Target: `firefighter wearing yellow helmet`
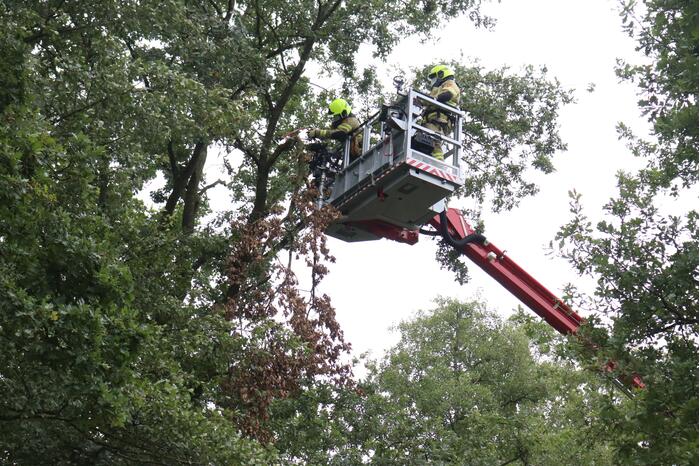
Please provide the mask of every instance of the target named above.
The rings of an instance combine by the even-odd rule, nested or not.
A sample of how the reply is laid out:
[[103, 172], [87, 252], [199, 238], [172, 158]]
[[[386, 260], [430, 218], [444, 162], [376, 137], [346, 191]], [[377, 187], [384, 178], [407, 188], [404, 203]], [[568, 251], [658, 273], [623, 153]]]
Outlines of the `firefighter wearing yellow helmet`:
[[[430, 96], [443, 103], [456, 107], [459, 105], [459, 101], [460, 89], [455, 81], [454, 74], [446, 65], [436, 65], [430, 71], [428, 75], [431, 85]], [[423, 114], [422, 125], [427, 128], [449, 137], [454, 127], [448, 116], [438, 108], [434, 106], [427, 106], [424, 110]], [[431, 155], [438, 160], [444, 160], [444, 155], [441, 143], [438, 140], [434, 145]]]
[[[360, 126], [359, 120], [354, 115], [350, 106], [346, 100], [338, 97], [329, 104], [329, 113], [334, 117], [330, 128], [326, 129], [311, 129], [308, 134], [310, 138], [343, 140], [352, 132]], [[359, 132], [352, 137], [350, 148], [350, 153], [351, 159], [355, 158], [361, 155], [362, 145], [362, 134]]]

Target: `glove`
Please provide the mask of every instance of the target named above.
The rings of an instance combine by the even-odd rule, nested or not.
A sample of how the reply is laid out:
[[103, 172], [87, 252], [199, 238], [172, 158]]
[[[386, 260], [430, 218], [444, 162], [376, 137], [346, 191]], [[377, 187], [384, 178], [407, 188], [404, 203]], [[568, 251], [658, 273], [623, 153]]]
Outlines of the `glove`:
[[452, 97], [452, 93], [448, 91], [444, 91], [446, 92], [443, 92], [436, 97], [436, 100], [443, 103], [448, 102]]
[[308, 137], [311, 138], [317, 138], [321, 136], [321, 130], [319, 129], [311, 129], [308, 133]]

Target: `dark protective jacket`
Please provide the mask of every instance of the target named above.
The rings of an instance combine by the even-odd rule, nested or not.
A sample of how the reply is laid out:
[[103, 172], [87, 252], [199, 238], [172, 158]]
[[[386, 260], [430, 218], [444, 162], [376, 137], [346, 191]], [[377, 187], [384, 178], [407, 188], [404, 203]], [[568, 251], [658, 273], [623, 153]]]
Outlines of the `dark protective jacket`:
[[[344, 118], [339, 118], [332, 123], [330, 129], [324, 129], [320, 130], [319, 135], [320, 138], [329, 139], [344, 140], [347, 136], [349, 134], [360, 126], [360, 122], [353, 113]], [[353, 135], [350, 147], [350, 154], [353, 158], [361, 155], [362, 145], [362, 132], [358, 132]]]
[[[459, 102], [460, 90], [453, 77], [448, 77], [440, 84], [431, 88], [430, 96], [439, 101], [455, 107], [459, 107]], [[424, 116], [425, 114], [424, 121], [443, 124], [448, 124], [449, 122], [448, 116], [444, 112], [440, 112], [439, 109], [433, 106], [429, 106], [425, 108]]]

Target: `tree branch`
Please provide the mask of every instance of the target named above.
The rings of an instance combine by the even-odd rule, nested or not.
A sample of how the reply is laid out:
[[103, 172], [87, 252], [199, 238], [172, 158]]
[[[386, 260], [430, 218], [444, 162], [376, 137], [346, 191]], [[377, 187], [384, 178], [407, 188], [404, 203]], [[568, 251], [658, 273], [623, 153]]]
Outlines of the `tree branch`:
[[219, 7], [214, 0], [208, 0], [209, 4], [214, 8], [217, 14], [217, 16], [222, 17], [223, 17], [223, 15], [222, 11]]
[[172, 215], [179, 199], [183, 196], [189, 180], [196, 168], [201, 151], [199, 147], [201, 143], [196, 143], [192, 156], [183, 170], [179, 171], [178, 176], [173, 178], [173, 188], [169, 197], [162, 211], [162, 215], [165, 217]]
[[[51, 122], [56, 125], [81, 112], [87, 110], [99, 105], [114, 97], [113, 95], [108, 95], [96, 101], [84, 104], [84, 105], [74, 109], [62, 115], [59, 115]], [[121, 94], [126, 94], [125, 92]]]
[[260, 161], [256, 154], [245, 146], [241, 139], [235, 136], [234, 141], [234, 147], [242, 152], [246, 156], [252, 159], [256, 166], [260, 168]]
[[[140, 58], [133, 47], [133, 44], [127, 39], [129, 38], [125, 38], [123, 39], [129, 51], [133, 61], [135, 61]], [[148, 89], [152, 88], [151, 87], [150, 82], [146, 74], [145, 73], [142, 77], [144, 84], [144, 86]]]
[[[285, 107], [292, 95], [293, 90], [304, 71], [305, 65], [310, 55], [316, 40], [312, 37], [304, 40], [304, 47], [300, 54], [299, 62], [298, 62], [289, 78], [288, 83], [275, 103], [268, 124], [267, 131], [263, 138], [261, 152], [271, 145], [277, 128], [277, 125]], [[263, 156], [260, 161], [265, 163], [267, 168], [271, 165]]]
[[196, 161], [184, 193], [184, 202], [182, 224], [183, 231], [190, 234], [194, 229], [196, 221], [197, 213], [200, 202], [201, 196], [198, 189], [203, 176], [203, 170], [207, 155], [207, 144], [204, 142], [198, 142], [195, 146], [193, 153], [193, 157]]
[[233, 0], [228, 0], [228, 3], [226, 15], [225, 14], [224, 20], [228, 22], [230, 19], [232, 15], [234, 6], [235, 6], [235, 1]]
[[172, 139], [168, 141], [167, 151], [168, 149], [168, 156], [170, 164], [171, 171], [173, 179], [178, 178], [179, 170], [177, 164], [176, 158], [174, 152]]
[[[278, 48], [274, 50], [267, 53], [266, 58], [270, 59], [286, 51], [294, 49], [304, 45], [306, 39], [302, 40], [285, 45], [280, 44]], [[279, 44], [279, 39], [278, 42]]]
[[255, 36], [257, 37], [258, 47], [262, 49], [263, 42], [261, 32], [261, 19], [262, 15], [257, 1], [258, 0], [254, 1], [254, 6], [256, 15]]
[[210, 189], [218, 185], [223, 185], [227, 184], [223, 180], [219, 179], [212, 183], [203, 187], [199, 190], [197, 194], [200, 196]]
[[[73, 27], [55, 29], [53, 32], [59, 35], [72, 33], [99, 26], [104, 26], [107, 24], [90, 24]], [[49, 35], [49, 33], [43, 27], [39, 27], [39, 31], [24, 38], [22, 40], [29, 45], [35, 45], [41, 39]]]
[[269, 165], [274, 164], [277, 159], [284, 153], [289, 151], [296, 145], [298, 140], [290, 137], [286, 139], [283, 143], [276, 146], [274, 150], [269, 159]]

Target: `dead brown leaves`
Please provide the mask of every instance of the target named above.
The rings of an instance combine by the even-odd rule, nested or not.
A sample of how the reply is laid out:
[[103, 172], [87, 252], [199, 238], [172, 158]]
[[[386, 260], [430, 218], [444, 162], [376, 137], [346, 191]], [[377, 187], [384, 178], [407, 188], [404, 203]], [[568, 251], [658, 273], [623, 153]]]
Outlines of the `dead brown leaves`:
[[[226, 407], [237, 413], [235, 420], [245, 434], [265, 442], [271, 441], [271, 434], [266, 427], [271, 403], [276, 399], [293, 396], [303, 382], [322, 378], [340, 385], [351, 385], [351, 367], [343, 360], [350, 350], [350, 346], [345, 340], [329, 296], [317, 292], [318, 285], [328, 272], [327, 263], [334, 261], [327, 247], [324, 231], [337, 215], [337, 211], [329, 207], [319, 209], [314, 205], [319, 192], [311, 186], [307, 185], [294, 193], [288, 212], [284, 216], [281, 208], [275, 209], [266, 217], [249, 223], [242, 219], [233, 225], [239, 236], [234, 243], [227, 264], [228, 285], [237, 292], [229, 294], [225, 316], [234, 323], [235, 331], [247, 342], [241, 354], [232, 355], [227, 379], [222, 385]], [[291, 268], [304, 267], [310, 275], [311, 289], [302, 289], [298, 277]], [[283, 248], [288, 250], [284, 259], [280, 252]]]

